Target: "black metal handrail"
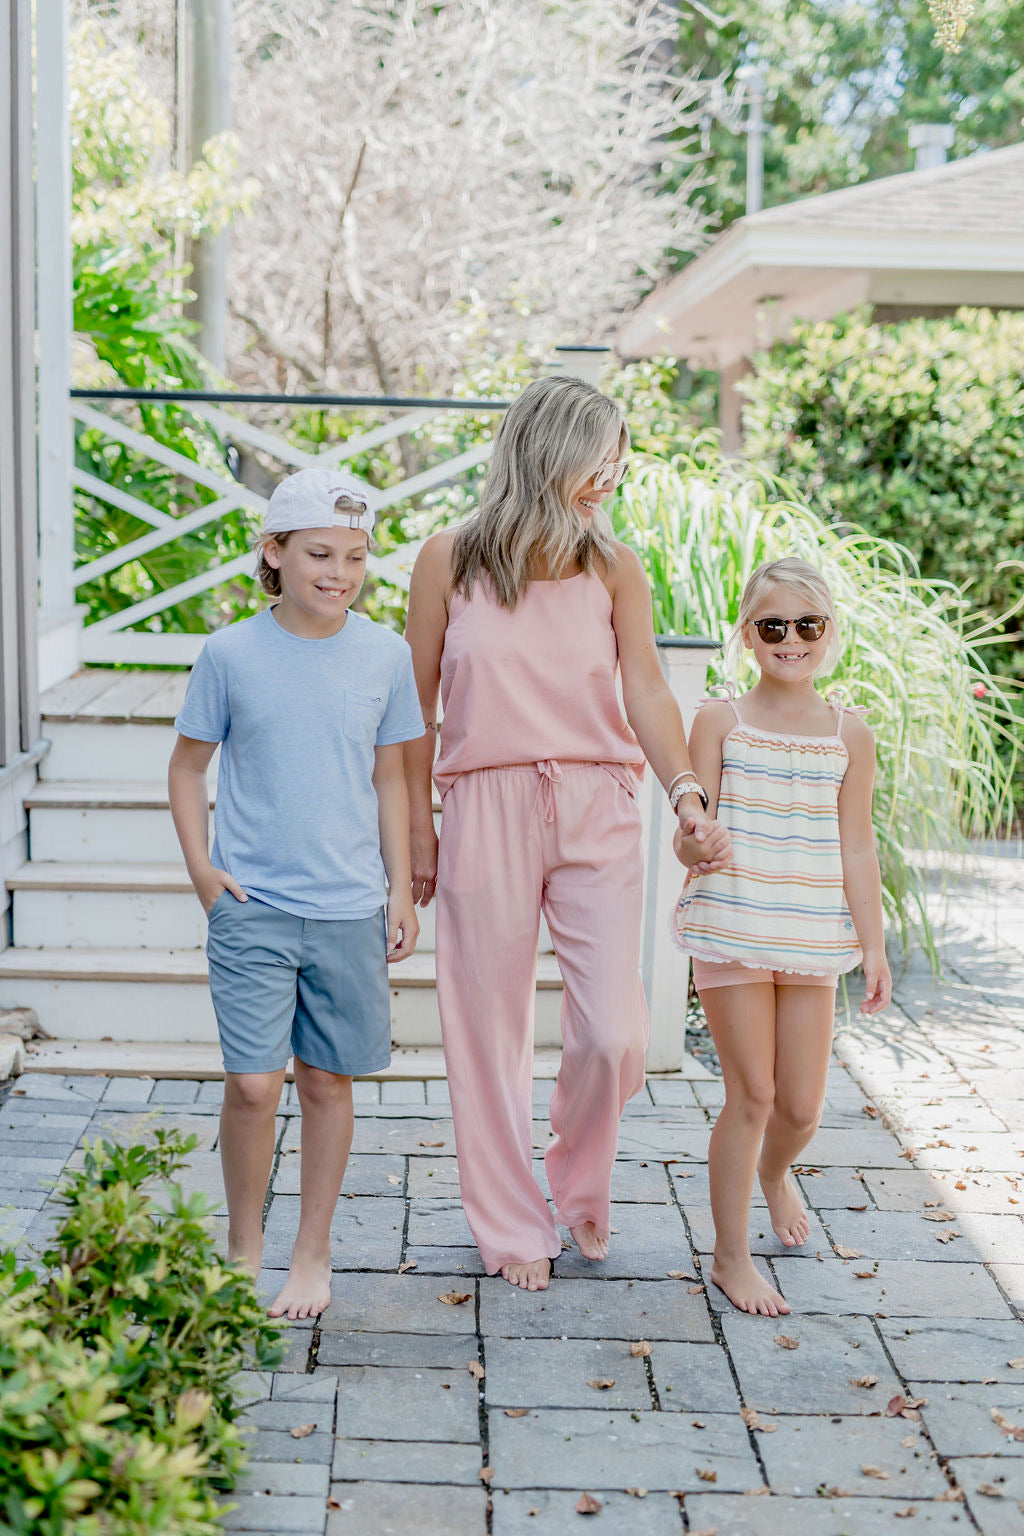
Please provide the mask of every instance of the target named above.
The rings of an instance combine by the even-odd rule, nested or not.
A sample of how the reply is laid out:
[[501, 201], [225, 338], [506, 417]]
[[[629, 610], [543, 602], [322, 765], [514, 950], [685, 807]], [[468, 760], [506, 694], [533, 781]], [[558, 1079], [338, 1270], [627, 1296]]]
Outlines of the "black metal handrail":
[[469, 399], [351, 395], [300, 394], [182, 390], [101, 389], [73, 388], [69, 391], [72, 398], [118, 400], [161, 403], [186, 402], [226, 404], [269, 404], [319, 407], [332, 406], [360, 406], [401, 409], [457, 409], [469, 411], [506, 410], [511, 404], [511, 400], [487, 399]]

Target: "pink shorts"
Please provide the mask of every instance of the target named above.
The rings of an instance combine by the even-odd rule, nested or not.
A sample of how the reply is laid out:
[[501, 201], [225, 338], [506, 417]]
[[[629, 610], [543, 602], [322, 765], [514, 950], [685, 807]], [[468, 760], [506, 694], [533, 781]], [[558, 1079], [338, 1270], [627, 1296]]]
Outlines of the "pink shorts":
[[695, 988], [698, 992], [719, 987], [769, 982], [778, 985], [800, 985], [837, 987], [838, 975], [817, 975], [797, 972], [775, 971], [765, 968], [755, 968], [736, 963], [704, 961], [695, 957], [690, 957]]

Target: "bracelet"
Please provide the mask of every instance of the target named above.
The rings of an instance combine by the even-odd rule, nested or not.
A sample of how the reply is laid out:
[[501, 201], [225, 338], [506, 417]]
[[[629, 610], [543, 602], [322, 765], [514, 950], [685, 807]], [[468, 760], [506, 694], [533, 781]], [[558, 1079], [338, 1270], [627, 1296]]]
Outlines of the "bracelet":
[[685, 795], [696, 794], [701, 801], [703, 807], [706, 811], [709, 803], [707, 794], [694, 775], [685, 776], [681, 775], [674, 780], [669, 793], [669, 802], [672, 810], [676, 811], [679, 802]]
[[671, 780], [666, 790], [667, 795], [671, 795], [672, 791], [676, 784], [683, 780], [692, 781], [696, 782], [695, 775], [691, 769], [680, 772]]

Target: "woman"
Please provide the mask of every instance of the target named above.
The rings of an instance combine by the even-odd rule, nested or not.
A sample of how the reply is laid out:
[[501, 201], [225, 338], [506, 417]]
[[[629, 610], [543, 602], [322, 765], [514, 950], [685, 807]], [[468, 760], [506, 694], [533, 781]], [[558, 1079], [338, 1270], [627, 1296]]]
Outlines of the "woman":
[[[538, 920], [544, 911], [564, 982], [562, 1062], [549, 1109], [553, 1131], [545, 1163], [556, 1211], [588, 1260], [607, 1256], [610, 1225], [610, 1181], [622, 1108], [643, 1085], [648, 1019], [638, 971], [642, 904], [641, 826], [635, 795], [645, 756], [670, 795], [700, 867], [717, 867], [728, 853], [727, 835], [707, 818], [690, 766], [681, 716], [662, 673], [654, 641], [649, 586], [638, 556], [616, 541], [602, 506], [624, 475], [629, 433], [615, 403], [581, 380], [550, 378], [533, 382], [511, 406], [499, 432], [479, 512], [463, 526], [436, 534], [423, 545], [412, 576], [407, 630], [427, 730], [423, 742], [409, 745], [413, 894], [424, 906], [437, 891], [437, 988], [464, 1207], [486, 1269], [527, 1290], [545, 1289], [561, 1244], [554, 1217], [531, 1172], [533, 1008]], [[431, 808], [431, 768], [444, 803], [439, 851]], [[439, 689], [444, 713], [439, 758], [433, 763]]]

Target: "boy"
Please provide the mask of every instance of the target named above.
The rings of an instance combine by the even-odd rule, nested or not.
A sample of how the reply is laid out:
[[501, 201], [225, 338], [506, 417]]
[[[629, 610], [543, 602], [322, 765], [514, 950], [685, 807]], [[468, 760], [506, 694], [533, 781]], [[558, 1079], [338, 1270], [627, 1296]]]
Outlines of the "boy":
[[[262, 1251], [262, 1214], [275, 1145], [275, 1115], [290, 1054], [302, 1111], [300, 1220], [286, 1283], [268, 1313], [297, 1320], [323, 1312], [330, 1300], [330, 1230], [352, 1139], [352, 1076], [378, 1071], [391, 1060], [388, 964], [410, 956], [419, 932], [411, 890], [408, 813], [401, 744], [424, 733], [408, 647], [402, 638], [349, 610], [362, 585], [374, 519], [366, 484], [333, 468], [315, 466], [292, 475], [275, 488], [257, 547], [258, 577], [274, 606], [209, 636], [190, 677], [169, 772], [170, 806], [190, 877], [209, 919], [208, 972], [226, 1070], [220, 1144], [229, 1218], [228, 1255], [258, 1275]], [[208, 854], [208, 764], [221, 743], [213, 852]]]

